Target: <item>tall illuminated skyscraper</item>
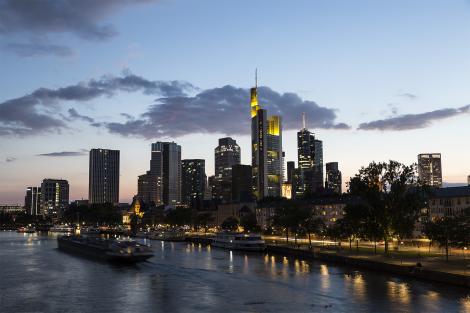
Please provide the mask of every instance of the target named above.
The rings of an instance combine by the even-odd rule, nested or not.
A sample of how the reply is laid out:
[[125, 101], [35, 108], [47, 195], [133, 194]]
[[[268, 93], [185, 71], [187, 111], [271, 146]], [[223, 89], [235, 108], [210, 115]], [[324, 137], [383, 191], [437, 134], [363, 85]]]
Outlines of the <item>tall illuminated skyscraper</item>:
[[223, 202], [227, 202], [231, 201], [232, 187], [231, 185], [232, 181], [232, 166], [235, 165], [240, 164], [241, 152], [239, 146], [234, 139], [228, 137], [224, 138], [220, 138], [218, 146], [214, 149], [215, 159], [215, 176], [214, 180], [217, 198]]
[[89, 204], [100, 203], [111, 203], [117, 205], [119, 202], [119, 184], [120, 154], [120, 150], [98, 149], [91, 149], [89, 156]]
[[69, 205], [69, 184], [67, 180], [59, 179], [48, 179], [43, 180], [41, 184], [41, 214], [44, 215], [54, 217], [60, 216], [63, 212]]
[[281, 188], [283, 181], [283, 164], [281, 116], [268, 116], [268, 112], [260, 107], [258, 103], [257, 90], [257, 76], [255, 87], [251, 88], [250, 93], [251, 114], [252, 122], [251, 128], [252, 132], [252, 163], [253, 185], [253, 192], [257, 199], [261, 199], [268, 196], [278, 197], [281, 196]]
[[418, 173], [420, 180], [424, 183], [429, 186], [436, 187], [442, 187], [442, 175], [441, 154], [439, 153], [428, 153], [424, 154], [418, 154]]
[[205, 172], [205, 159], [186, 159], [182, 161], [182, 203], [186, 205], [191, 205], [195, 201], [200, 200], [204, 200], [204, 196], [207, 183], [207, 178]]
[[32, 215], [38, 215], [40, 214], [41, 194], [41, 187], [28, 187], [26, 191], [25, 200], [25, 204], [24, 206], [27, 214]]
[[301, 130], [297, 134], [298, 156], [298, 179], [295, 192], [296, 196], [308, 195], [316, 192], [323, 187], [323, 148], [322, 141], [315, 139], [315, 135], [307, 129], [305, 119], [305, 114], [302, 114], [303, 126]]

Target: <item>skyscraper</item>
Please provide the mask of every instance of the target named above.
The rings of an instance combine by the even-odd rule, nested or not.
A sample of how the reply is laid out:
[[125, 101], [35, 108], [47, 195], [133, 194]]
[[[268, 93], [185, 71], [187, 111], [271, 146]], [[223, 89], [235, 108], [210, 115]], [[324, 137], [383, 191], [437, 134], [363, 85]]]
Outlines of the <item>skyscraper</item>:
[[234, 139], [227, 137], [219, 139], [219, 145], [214, 149], [215, 159], [215, 186], [216, 192], [218, 199], [224, 202], [231, 201], [231, 196], [232, 192], [231, 188], [232, 178], [232, 166], [235, 165], [240, 164], [241, 153], [240, 148]]
[[251, 102], [251, 114], [252, 122], [251, 126], [252, 150], [252, 166], [253, 192], [257, 199], [261, 199], [267, 196], [272, 196], [277, 197], [281, 196], [281, 187], [283, 180], [283, 172], [282, 131], [281, 120], [280, 116], [268, 116], [268, 112], [260, 107], [258, 103], [257, 92], [257, 79], [254, 87], [250, 89]]
[[299, 169], [296, 185], [295, 195], [298, 196], [315, 193], [323, 187], [323, 150], [322, 141], [316, 140], [314, 135], [306, 127], [305, 116], [303, 113], [303, 127], [297, 134], [298, 158], [298, 171]]
[[68, 207], [69, 203], [69, 184], [67, 180], [59, 179], [44, 179], [41, 184], [41, 214], [51, 216], [58, 216]]
[[120, 155], [120, 150], [98, 149], [91, 149], [89, 156], [89, 204], [100, 203], [111, 203], [117, 205], [119, 202], [119, 189]]
[[326, 174], [325, 189], [332, 191], [338, 194], [342, 194], [342, 174], [338, 167], [338, 162], [328, 162], [330, 163], [326, 163]]
[[25, 200], [25, 205], [24, 205], [26, 213], [30, 215], [38, 215], [42, 212], [40, 212], [41, 197], [41, 187], [28, 187], [26, 191]]
[[295, 162], [293, 161], [288, 161], [287, 164], [287, 182], [292, 184], [292, 178], [293, 172], [295, 169]]
[[441, 153], [428, 153], [424, 154], [418, 154], [418, 174], [421, 181], [425, 184], [429, 186], [436, 187], [442, 187], [442, 176]]
[[150, 170], [144, 174], [139, 176], [138, 183], [138, 192], [137, 197], [140, 201], [149, 203], [152, 202], [158, 205], [179, 205], [181, 202], [181, 147], [173, 142], [157, 142], [151, 144], [151, 151]]
[[204, 200], [204, 196], [207, 182], [205, 171], [205, 160], [201, 159], [186, 159], [182, 161], [182, 203], [189, 205], [195, 200]]

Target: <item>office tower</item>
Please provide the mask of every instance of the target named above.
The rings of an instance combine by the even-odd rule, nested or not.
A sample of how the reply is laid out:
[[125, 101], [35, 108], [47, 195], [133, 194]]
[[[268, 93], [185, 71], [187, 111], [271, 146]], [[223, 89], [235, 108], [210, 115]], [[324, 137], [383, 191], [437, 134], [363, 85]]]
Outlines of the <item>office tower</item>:
[[442, 176], [441, 153], [428, 153], [424, 154], [418, 154], [418, 174], [421, 181], [425, 184], [429, 186], [436, 187], [442, 187]]
[[187, 205], [191, 205], [194, 200], [203, 200], [205, 192], [206, 186], [205, 160], [201, 159], [186, 159], [182, 161], [182, 203]]
[[468, 186], [470, 186], [470, 175], [468, 175], [467, 180]]
[[251, 102], [251, 114], [252, 122], [251, 126], [252, 150], [252, 164], [253, 192], [257, 199], [261, 199], [268, 196], [277, 197], [281, 196], [281, 187], [283, 180], [283, 171], [282, 132], [281, 120], [280, 116], [268, 116], [268, 112], [259, 106], [257, 96], [257, 80], [255, 86], [250, 90]]
[[44, 179], [41, 184], [41, 215], [57, 216], [61, 214], [69, 205], [69, 184], [67, 180], [59, 179]]
[[296, 182], [296, 191], [295, 189], [296, 196], [312, 194], [319, 191], [323, 186], [323, 152], [322, 141], [316, 140], [314, 135], [306, 127], [305, 116], [303, 113], [303, 127], [297, 134], [298, 158], [298, 165], [300, 180]]
[[288, 161], [287, 164], [287, 181], [288, 183], [292, 183], [292, 178], [293, 172], [291, 171], [295, 170], [295, 162], [293, 161]]
[[249, 202], [254, 201], [252, 191], [253, 193], [252, 178], [252, 166], [248, 165], [237, 164], [232, 166], [232, 181], [231, 190], [232, 194], [231, 199], [232, 197], [232, 202]]
[[181, 202], [181, 147], [173, 142], [156, 142], [151, 145], [151, 151], [150, 170], [144, 174], [139, 176], [138, 181], [138, 191], [137, 198], [144, 203], [153, 203], [156, 205], [179, 205]]
[[25, 203], [24, 207], [27, 214], [32, 215], [38, 215], [40, 214], [41, 194], [41, 187], [28, 187], [26, 191], [25, 199]]
[[326, 163], [326, 174], [325, 189], [332, 191], [338, 194], [342, 194], [342, 176], [341, 172], [338, 167], [338, 162], [328, 162], [330, 163]]
[[120, 154], [120, 150], [98, 149], [91, 149], [89, 156], [89, 203], [94, 204], [111, 203], [115, 205], [119, 203]]
[[208, 177], [208, 192], [210, 192], [210, 198], [208, 199], [217, 200], [219, 199], [219, 197], [217, 193], [217, 186], [216, 179], [215, 175], [213, 175]]
[[240, 160], [241, 156], [240, 148], [234, 139], [227, 137], [219, 139], [219, 145], [214, 149], [215, 159], [215, 182], [214, 180], [217, 195], [219, 200], [226, 202], [231, 201], [231, 190], [232, 170], [232, 166], [235, 165], [240, 164]]

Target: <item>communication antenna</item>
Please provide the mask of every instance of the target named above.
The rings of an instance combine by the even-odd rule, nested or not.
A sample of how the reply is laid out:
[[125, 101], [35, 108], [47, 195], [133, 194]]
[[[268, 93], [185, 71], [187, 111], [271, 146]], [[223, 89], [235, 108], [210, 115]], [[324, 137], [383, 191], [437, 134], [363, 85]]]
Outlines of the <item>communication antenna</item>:
[[303, 125], [303, 129], [306, 129], [306, 125], [305, 112], [302, 112], [302, 119]]
[[258, 83], [257, 74], [257, 68], [255, 68], [255, 87], [256, 89], [258, 84], [256, 83]]

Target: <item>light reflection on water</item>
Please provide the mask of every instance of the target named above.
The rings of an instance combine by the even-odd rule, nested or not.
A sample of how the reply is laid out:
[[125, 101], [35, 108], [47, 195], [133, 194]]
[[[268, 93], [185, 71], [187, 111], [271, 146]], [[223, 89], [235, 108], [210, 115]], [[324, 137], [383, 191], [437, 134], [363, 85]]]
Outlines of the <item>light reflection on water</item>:
[[427, 312], [470, 312], [470, 291], [450, 286], [417, 281], [318, 262], [309, 262], [301, 259], [265, 254], [230, 251], [194, 244], [151, 241], [156, 256], [148, 262], [133, 266], [119, 266], [70, 255], [57, 250], [55, 237], [32, 234], [0, 233], [0, 312], [213, 312]]

